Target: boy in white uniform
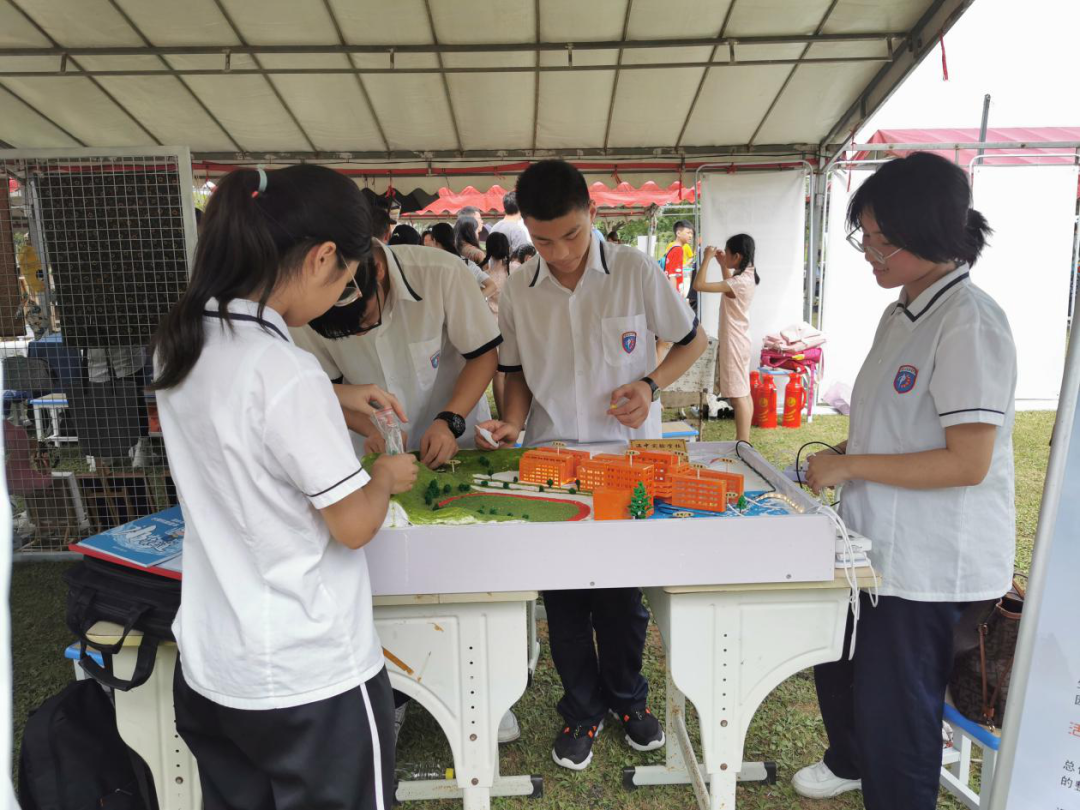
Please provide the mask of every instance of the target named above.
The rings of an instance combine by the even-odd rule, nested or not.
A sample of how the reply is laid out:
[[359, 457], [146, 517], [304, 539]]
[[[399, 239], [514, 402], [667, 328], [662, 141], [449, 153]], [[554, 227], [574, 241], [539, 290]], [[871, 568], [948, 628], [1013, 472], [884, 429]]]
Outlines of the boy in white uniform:
[[[566, 162], [551, 160], [536, 163], [520, 176], [516, 200], [539, 255], [508, 276], [501, 295], [499, 321], [503, 338], [498, 369], [507, 373], [504, 418], [482, 424], [503, 447], [514, 444], [523, 426], [527, 446], [557, 440], [579, 443], [661, 437], [659, 390], [681, 376], [704, 350], [706, 341], [692, 312], [649, 258], [634, 248], [606, 244], [594, 234], [595, 207], [582, 174]], [[640, 672], [648, 618], [638, 588], [550, 591], [544, 594], [552, 656], [565, 690], [558, 708], [565, 721], [552, 750], [556, 763], [580, 771], [591, 762], [593, 742], [609, 709], [621, 719], [628, 743], [638, 750], [651, 750], [664, 744], [663, 730], [647, 708], [648, 683]], [[676, 343], [664, 362], [656, 366], [656, 338]], [[492, 446], [478, 437], [479, 447]]]
[[868, 810], [932, 810], [937, 806], [943, 702], [953, 660], [953, 628], [971, 603], [999, 598], [1008, 590], [1013, 572], [1015, 530], [1012, 434], [1017, 367], [1015, 349], [1007, 320], [1000, 307], [971, 281], [970, 273], [990, 230], [983, 216], [970, 208], [970, 191], [964, 171], [946, 160], [926, 152], [883, 165], [854, 195], [848, 213], [852, 243], [865, 254], [881, 287], [902, 289], [899, 301], [887, 308], [854, 387], [848, 439], [833, 452], [813, 456], [807, 479], [814, 489], [842, 484], [840, 513], [849, 526], [873, 541], [870, 555], [883, 580], [876, 608], [864, 595], [854, 657], [814, 668], [818, 697], [830, 744], [823, 760], [796, 773], [795, 791], [810, 798], [825, 798], [860, 787]]
[[[297, 345], [313, 353], [332, 380], [348, 383], [374, 383], [398, 397], [409, 419], [407, 451], [420, 451], [421, 461], [434, 470], [454, 456], [460, 446], [472, 447], [474, 425], [491, 417], [485, 393], [497, 366], [496, 348], [502, 340], [482, 295], [461, 260], [442, 251], [409, 245], [376, 246], [369, 270], [358, 273], [358, 282], [368, 288], [356, 304], [334, 308], [307, 326], [291, 331]], [[348, 419], [349, 429], [365, 437], [364, 452], [382, 452], [382, 439], [369, 420], [358, 415]]]

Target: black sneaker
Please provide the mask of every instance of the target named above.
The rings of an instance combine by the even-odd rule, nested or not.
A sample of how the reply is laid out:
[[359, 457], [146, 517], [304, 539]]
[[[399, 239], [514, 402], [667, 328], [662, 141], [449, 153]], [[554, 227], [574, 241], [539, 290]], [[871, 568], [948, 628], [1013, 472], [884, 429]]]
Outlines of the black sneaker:
[[583, 725], [565, 726], [554, 742], [552, 756], [555, 763], [566, 768], [578, 771], [583, 770], [590, 764], [592, 757], [592, 748], [596, 737], [603, 728], [603, 719], [598, 725]]
[[644, 752], [655, 750], [665, 744], [665, 734], [657, 719], [651, 713], [649, 709], [645, 708], [622, 714], [619, 718], [622, 722], [627, 743], [636, 750]]

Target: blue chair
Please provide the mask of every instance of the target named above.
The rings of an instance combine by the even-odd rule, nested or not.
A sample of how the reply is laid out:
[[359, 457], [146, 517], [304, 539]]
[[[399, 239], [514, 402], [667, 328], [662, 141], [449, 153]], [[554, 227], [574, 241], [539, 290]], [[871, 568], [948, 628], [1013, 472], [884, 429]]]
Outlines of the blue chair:
[[[954, 730], [953, 747], [944, 751], [940, 779], [941, 786], [971, 810], [988, 807], [1000, 740], [999, 732], [988, 728], [969, 719], [947, 702], [944, 706], [944, 719]], [[971, 786], [971, 771], [973, 746], [981, 750], [980, 786], [978, 792]]]

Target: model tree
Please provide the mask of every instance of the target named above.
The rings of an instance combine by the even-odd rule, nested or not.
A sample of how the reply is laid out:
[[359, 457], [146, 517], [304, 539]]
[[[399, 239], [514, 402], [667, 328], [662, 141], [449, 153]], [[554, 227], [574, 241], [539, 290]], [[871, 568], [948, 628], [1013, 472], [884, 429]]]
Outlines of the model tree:
[[632, 493], [629, 508], [629, 512], [632, 519], [645, 519], [651, 506], [644, 484], [644, 482], [639, 481]]

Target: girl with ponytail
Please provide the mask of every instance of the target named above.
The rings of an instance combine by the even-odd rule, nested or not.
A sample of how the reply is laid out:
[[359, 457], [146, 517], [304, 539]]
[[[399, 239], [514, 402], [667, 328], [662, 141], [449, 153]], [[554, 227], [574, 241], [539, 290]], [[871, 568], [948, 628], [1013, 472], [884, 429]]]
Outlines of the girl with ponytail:
[[[882, 581], [876, 604], [863, 593], [854, 655], [814, 669], [817, 691], [830, 746], [821, 762], [805, 767], [794, 776], [794, 789], [804, 796], [823, 797], [861, 788], [866, 808], [932, 810], [937, 804], [941, 757], [942, 707], [953, 663], [954, 630], [973, 602], [993, 605], [1011, 586], [1015, 547], [1014, 478], [1012, 440], [1017, 363], [1008, 321], [998, 304], [972, 282], [972, 269], [991, 231], [982, 215], [973, 209], [966, 172], [946, 159], [926, 152], [884, 163], [854, 194], [848, 209], [849, 243], [863, 254], [878, 285], [900, 293], [885, 311], [853, 390], [847, 441], [810, 458], [806, 479], [814, 490], [843, 485], [839, 509], [846, 526], [872, 540], [871, 558]], [[884, 717], [904, 718], [884, 735], [879, 730]]]
[[[734, 410], [737, 441], [749, 441], [753, 407], [749, 382], [751, 343], [749, 331], [749, 312], [760, 277], [754, 265], [755, 251], [755, 240], [747, 234], [739, 234], [729, 238], [723, 250], [710, 246], [705, 249], [700, 270], [694, 274], [693, 289], [701, 293], [722, 293], [716, 364], [716, 381], [720, 396], [728, 401]], [[708, 263], [715, 257], [722, 270], [723, 280], [718, 282], [706, 282]]]
[[222, 180], [206, 208], [188, 291], [161, 324], [154, 339], [157, 402], [172, 473], [180, 491], [186, 530], [182, 603], [173, 628], [180, 654], [173, 685], [177, 729], [197, 759], [207, 808], [251, 806], [373, 808], [392, 804], [394, 751], [379, 742], [393, 738], [393, 700], [372, 616], [371, 592], [363, 549], [382, 524], [391, 494], [409, 490], [417, 474], [411, 455], [382, 456], [365, 473], [350, 444], [344, 415], [398, 404], [374, 386], [332, 386], [316, 359], [294, 345], [288, 332], [338, 305], [362, 299], [369, 284], [355, 276], [372, 252], [371, 214], [354, 183], [327, 168], [303, 165], [275, 171], [237, 169]]

